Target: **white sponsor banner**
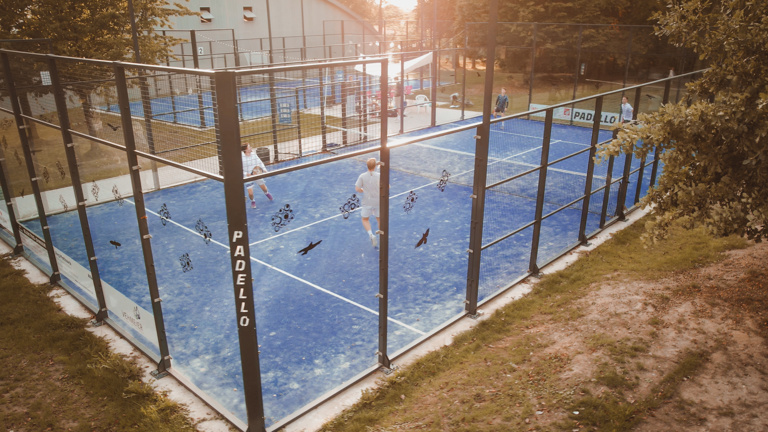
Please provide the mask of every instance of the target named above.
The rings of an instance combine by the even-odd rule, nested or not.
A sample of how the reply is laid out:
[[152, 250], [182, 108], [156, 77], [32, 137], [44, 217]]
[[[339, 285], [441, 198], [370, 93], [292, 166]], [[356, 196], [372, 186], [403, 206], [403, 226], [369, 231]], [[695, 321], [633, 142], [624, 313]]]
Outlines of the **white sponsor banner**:
[[157, 347], [157, 334], [153, 315], [102, 280], [102, 286], [107, 306], [111, 313], [119, 318], [137, 332]]
[[46, 247], [44, 241], [31, 231], [29, 231], [23, 224], [18, 224], [23, 246], [30, 250], [37, 258], [46, 264], [50, 266]]
[[[559, 120], [579, 122], [592, 123], [594, 118], [595, 112], [592, 110], [586, 110], [577, 108], [565, 107], [560, 107], [553, 110], [553, 118]], [[600, 123], [604, 126], [613, 126], [618, 120], [619, 114], [610, 112], [602, 112]], [[530, 104], [529, 109], [531, 110], [547, 108], [547, 105], [537, 104]], [[545, 111], [531, 115], [534, 117], [545, 117]]]
[[[153, 315], [142, 308], [103, 280], [102, 281], [102, 288], [105, 298], [107, 308], [113, 315], [118, 317], [135, 331], [157, 346], [157, 334]], [[56, 258], [60, 273], [86, 292], [92, 299], [93, 305], [97, 305], [95, 289], [90, 271], [54, 247]], [[22, 243], [41, 260], [48, 263], [48, 256], [44, 240], [20, 224], [20, 231], [22, 235]]]

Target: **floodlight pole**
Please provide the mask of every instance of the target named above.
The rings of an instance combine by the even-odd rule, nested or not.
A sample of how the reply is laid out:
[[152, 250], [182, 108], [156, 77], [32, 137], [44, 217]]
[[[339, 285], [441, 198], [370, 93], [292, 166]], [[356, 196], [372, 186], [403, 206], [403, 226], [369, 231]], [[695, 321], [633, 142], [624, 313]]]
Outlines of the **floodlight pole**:
[[[154, 143], [154, 137], [151, 120], [152, 122], [151, 104], [148, 100], [149, 96], [149, 88], [145, 77], [140, 74], [139, 81], [142, 97], [142, 106], [144, 114], [148, 146], [151, 154], [155, 154]], [[128, 7], [130, 19], [135, 61], [137, 63], [142, 63], [141, 58], [136, 23], [134, 6], [132, 0], [128, 0]], [[153, 180], [156, 188], [159, 189], [160, 185], [156, 162], [152, 161], [151, 166], [151, 170], [153, 174]]]
[[[383, 107], [388, 106], [389, 92], [382, 91], [382, 95], [380, 115], [381, 121], [380, 156], [381, 167], [380, 172], [380, 186], [379, 196], [380, 224], [378, 228], [379, 240], [379, 292], [377, 296], [379, 300], [379, 340], [378, 349], [376, 353], [379, 365], [386, 370], [391, 370], [391, 364], [388, 354], [387, 344], [388, 326], [388, 304], [389, 236], [390, 232], [389, 217], [389, 188], [391, 163], [388, 145], [388, 118]], [[381, 64], [380, 88], [384, 89], [388, 84], [389, 77], [388, 73], [389, 63], [386, 58]]]
[[133, 44], [134, 51], [134, 55], [136, 63], [141, 63], [141, 59], [140, 55], [138, 38], [135, 19], [135, 13], [133, 4], [133, 0], [128, 0], [128, 8], [130, 19], [131, 28]]
[[271, 24], [270, 7], [269, 0], [266, 0], [266, 9], [268, 29], [269, 49], [269, 62], [271, 66], [274, 62], [273, 55], [273, 44]]

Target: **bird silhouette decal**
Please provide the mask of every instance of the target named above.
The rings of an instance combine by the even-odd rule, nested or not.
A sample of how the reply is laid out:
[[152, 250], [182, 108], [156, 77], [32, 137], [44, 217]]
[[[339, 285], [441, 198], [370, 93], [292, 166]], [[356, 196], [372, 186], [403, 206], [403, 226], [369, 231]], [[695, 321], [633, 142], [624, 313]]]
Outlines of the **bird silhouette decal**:
[[310, 240], [310, 244], [306, 247], [298, 251], [297, 253], [299, 253], [303, 255], [306, 255], [309, 251], [313, 249], [323, 241], [321, 240], [320, 240], [316, 243], [312, 243]]
[[427, 243], [427, 239], [429, 234], [429, 227], [424, 234], [423, 234], [421, 239], [418, 242], [415, 247], [416, 248], [420, 247], [422, 245]]
[[121, 126], [116, 126], [109, 123], [106, 124], [114, 131], [117, 131], [120, 127]]

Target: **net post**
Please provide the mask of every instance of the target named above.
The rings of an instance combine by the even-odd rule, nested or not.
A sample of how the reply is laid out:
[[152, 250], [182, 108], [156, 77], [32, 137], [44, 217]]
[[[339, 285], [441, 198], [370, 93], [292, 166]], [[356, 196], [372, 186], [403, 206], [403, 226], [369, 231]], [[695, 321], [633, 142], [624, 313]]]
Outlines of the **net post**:
[[132, 124], [132, 119], [124, 66], [113, 65], [124, 141], [126, 149], [126, 157], [131, 180], [134, 204], [141, 243], [142, 251], [153, 315], [161, 358], [158, 364], [157, 377], [166, 374], [171, 366], [171, 358], [168, 346], [161, 303], [149, 230], [141, 181], [140, 171], [131, 168], [139, 166], [136, 152], [135, 139]]
[[245, 401], [249, 430], [255, 432], [266, 432], [261, 382], [252, 275], [246, 209], [243, 197], [243, 181], [239, 126], [236, 115], [236, 94], [235, 73], [231, 71], [216, 71], [214, 75], [216, 104], [218, 111], [215, 116], [216, 126], [220, 136], [219, 144], [223, 162], [224, 189], [233, 282]]
[[544, 132], [542, 143], [538, 189], [532, 240], [531, 253], [528, 272], [533, 275], [538, 275], [540, 271], [537, 262], [542, 220], [544, 201], [548, 162], [551, 135], [551, 131], [553, 122], [553, 108], [548, 108], [546, 112]]
[[597, 143], [599, 139], [600, 123], [602, 116], [603, 96], [596, 98], [595, 107], [595, 112], [593, 120], [592, 133], [585, 186], [584, 193], [584, 199], [582, 205], [582, 211], [579, 230], [579, 243], [587, 246], [588, 242], [586, 235], [586, 226], [589, 212], [589, 208], [591, 196], [594, 171], [594, 161]]
[[37, 176], [35, 169], [34, 162], [19, 101], [19, 97], [13, 77], [8, 53], [0, 52], [0, 61], [2, 65], [8, 96], [11, 102], [12, 110], [23, 153], [28, 175], [33, 192], [39, 220], [42, 228], [45, 245], [52, 273], [49, 280], [51, 284], [57, 283], [61, 278], [56, 255], [54, 249], [43, 202], [39, 185], [35, 180]]

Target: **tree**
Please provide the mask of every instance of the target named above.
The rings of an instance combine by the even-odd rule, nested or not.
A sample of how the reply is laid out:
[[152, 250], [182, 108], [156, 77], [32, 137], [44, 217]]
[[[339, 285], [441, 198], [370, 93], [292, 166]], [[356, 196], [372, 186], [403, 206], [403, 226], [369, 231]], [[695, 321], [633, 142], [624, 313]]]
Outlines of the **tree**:
[[[1, 15], [0, 39], [30, 39], [43, 38], [50, 39], [52, 52], [59, 55], [82, 58], [123, 61], [134, 61], [133, 41], [127, 4], [126, 0], [34, 0], [30, 1], [2, 0], [8, 3], [7, 13]], [[156, 28], [168, 27], [171, 17], [195, 14], [180, 3], [171, 3], [166, 0], [134, 0], [135, 20], [142, 62], [154, 64], [166, 59], [172, 47], [182, 40], [155, 32]], [[98, 136], [91, 97], [112, 79], [112, 70], [108, 67], [97, 67], [92, 64], [72, 61], [60, 63], [61, 76], [78, 77], [66, 80], [65, 87], [79, 98], [89, 135]], [[30, 91], [38, 98], [50, 89], [46, 86], [40, 86], [39, 71], [48, 67], [43, 63], [29, 61], [17, 57], [13, 75], [18, 87], [36, 89]], [[28, 105], [29, 93], [21, 96], [22, 112], [30, 116]], [[92, 142], [92, 148], [95, 152], [99, 147]]]
[[342, 4], [360, 16], [364, 19], [374, 22], [378, 20], [378, 10], [379, 0], [337, 0]]
[[666, 104], [657, 113], [638, 115], [641, 124], [625, 128], [601, 153], [602, 157], [632, 151], [638, 156], [648, 155], [656, 145], [662, 152], [663, 173], [658, 184], [643, 200], [643, 205], [651, 205], [654, 218], [650, 223], [654, 238], [662, 237], [671, 223], [679, 219], [691, 225], [704, 225], [717, 235], [741, 234], [758, 241], [768, 235], [768, 139], [768, 13], [768, 2], [751, 0], [685, 0], [671, 4], [665, 13], [657, 15], [659, 36], [667, 36], [674, 44], [692, 49], [711, 66], [701, 77], [687, 85], [688, 96], [683, 102]]
[[[621, 29], [611, 26], [587, 26], [586, 24], [617, 25], [633, 24], [649, 25], [653, 12], [661, 9], [661, 0], [555, 0], [544, 2], [537, 0], [503, 0], [499, 2], [498, 19], [500, 23], [524, 23], [520, 24], [502, 24], [497, 34], [497, 44], [506, 48], [508, 55], [507, 60], [499, 59], [499, 67], [508, 72], [529, 70], [531, 48], [536, 37], [536, 70], [542, 73], [552, 72], [575, 71], [580, 41], [585, 56], [595, 53], [589, 62], [592, 72], [604, 67], [623, 71], [628, 41], [632, 40], [633, 61], [642, 61], [646, 52], [657, 52], [664, 42], [657, 39], [650, 41], [651, 29]], [[456, 0], [456, 28], [462, 28], [468, 22], [487, 23], [488, 0]], [[476, 48], [469, 51], [469, 55], [482, 57], [485, 44], [485, 34], [481, 23], [468, 26], [469, 46]], [[534, 32], [533, 23], [540, 23]], [[585, 24], [582, 28], [572, 24]]]
[[[55, 54], [74, 57], [110, 60], [133, 61], [133, 50], [131, 24], [126, 0], [2, 0], [9, 7], [0, 17], [0, 39], [22, 39], [47, 38], [52, 40], [52, 47]], [[178, 39], [156, 33], [155, 29], [169, 26], [171, 17], [195, 14], [180, 3], [172, 3], [166, 0], [134, 0], [135, 17], [141, 55], [144, 62], [150, 64], [163, 60]]]

